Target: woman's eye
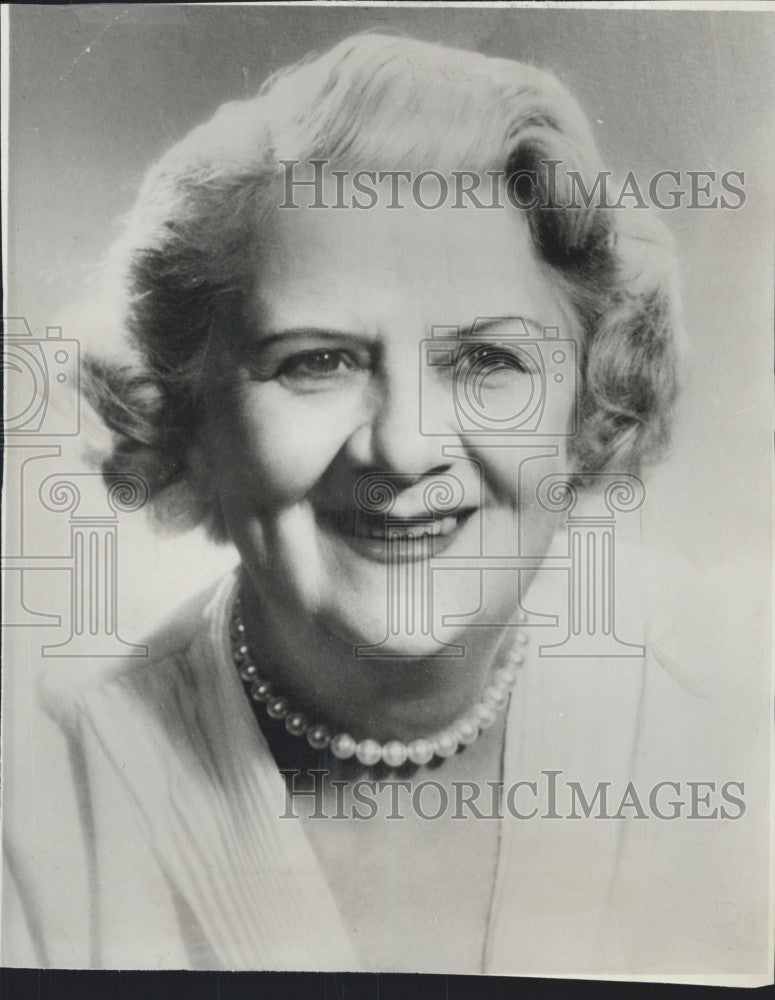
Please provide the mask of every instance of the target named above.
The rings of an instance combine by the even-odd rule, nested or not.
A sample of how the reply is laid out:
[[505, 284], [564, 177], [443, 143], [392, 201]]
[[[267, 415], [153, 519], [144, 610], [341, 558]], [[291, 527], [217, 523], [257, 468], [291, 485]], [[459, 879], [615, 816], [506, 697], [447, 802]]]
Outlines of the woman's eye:
[[337, 349], [317, 349], [299, 353], [285, 360], [278, 368], [275, 377], [290, 384], [322, 382], [363, 370], [363, 361], [354, 357], [350, 352]]
[[457, 367], [465, 371], [473, 370], [483, 375], [490, 373], [528, 373], [530, 368], [526, 361], [517, 350], [495, 344], [473, 344], [461, 346], [456, 359]]

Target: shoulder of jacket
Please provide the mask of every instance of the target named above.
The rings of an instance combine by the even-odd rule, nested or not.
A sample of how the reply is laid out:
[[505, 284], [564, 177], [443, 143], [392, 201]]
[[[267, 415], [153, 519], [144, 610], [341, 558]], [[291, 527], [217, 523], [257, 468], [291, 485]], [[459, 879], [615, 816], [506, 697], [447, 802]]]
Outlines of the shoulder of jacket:
[[143, 655], [109, 658], [86, 658], [58, 663], [41, 672], [38, 683], [38, 696], [42, 709], [66, 731], [73, 729], [83, 704], [96, 694], [129, 687], [140, 696], [158, 691], [159, 686], [177, 682], [191, 644], [210, 629], [214, 605], [223, 589], [227, 585], [231, 576], [212, 585], [179, 606], [150, 634], [139, 645], [146, 649]]

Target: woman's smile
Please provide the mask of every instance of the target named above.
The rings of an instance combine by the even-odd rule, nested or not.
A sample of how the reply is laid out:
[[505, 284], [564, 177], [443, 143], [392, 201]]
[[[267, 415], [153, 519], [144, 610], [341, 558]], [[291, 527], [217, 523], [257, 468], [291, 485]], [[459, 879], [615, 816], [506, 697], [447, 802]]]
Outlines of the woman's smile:
[[470, 507], [451, 513], [419, 511], [413, 514], [399, 516], [391, 511], [388, 515], [363, 511], [357, 508], [342, 510], [322, 510], [317, 513], [317, 519], [322, 531], [331, 537], [340, 541], [365, 558], [381, 563], [426, 560], [442, 554], [451, 548], [476, 512], [475, 508]]

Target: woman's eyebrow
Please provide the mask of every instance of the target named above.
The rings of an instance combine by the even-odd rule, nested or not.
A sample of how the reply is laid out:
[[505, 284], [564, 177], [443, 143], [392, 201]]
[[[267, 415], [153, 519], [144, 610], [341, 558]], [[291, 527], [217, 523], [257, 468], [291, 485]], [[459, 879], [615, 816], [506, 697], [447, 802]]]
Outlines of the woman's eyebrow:
[[537, 334], [542, 338], [545, 326], [533, 318], [519, 315], [513, 316], [485, 317], [477, 318], [468, 324], [463, 324], [460, 328], [461, 336], [468, 338], [490, 334], [497, 332], [499, 327], [506, 326], [522, 326], [522, 331], [517, 332], [516, 336], [533, 337]]
[[373, 338], [360, 330], [349, 330], [337, 327], [301, 326], [290, 326], [290, 327], [259, 329], [255, 340], [258, 345], [263, 346], [277, 342], [297, 338], [312, 338], [332, 341], [346, 339], [357, 340], [363, 343], [373, 343]]

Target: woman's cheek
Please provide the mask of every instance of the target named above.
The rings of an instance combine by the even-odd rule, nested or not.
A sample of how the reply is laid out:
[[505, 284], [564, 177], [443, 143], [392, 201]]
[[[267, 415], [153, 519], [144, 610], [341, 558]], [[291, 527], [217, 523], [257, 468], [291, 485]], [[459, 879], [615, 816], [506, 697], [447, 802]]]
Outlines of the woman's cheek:
[[[491, 449], [491, 454], [487, 455], [488, 449], [482, 449], [478, 457], [485, 484], [484, 494], [496, 508], [508, 513], [512, 541], [523, 554], [543, 554], [551, 538], [564, 522], [565, 514], [545, 509], [538, 497], [538, 485], [546, 475], [569, 473], [564, 445], [549, 445], [545, 454], [537, 453], [534, 442], [531, 448], [510, 447]], [[550, 454], [556, 449], [558, 454]]]
[[319, 481], [346, 441], [353, 421], [352, 407], [342, 407], [341, 401], [313, 395], [295, 397], [277, 392], [255, 393], [244, 398], [239, 419], [239, 434], [242, 444], [242, 478], [254, 498], [272, 506], [286, 506], [304, 499]]

